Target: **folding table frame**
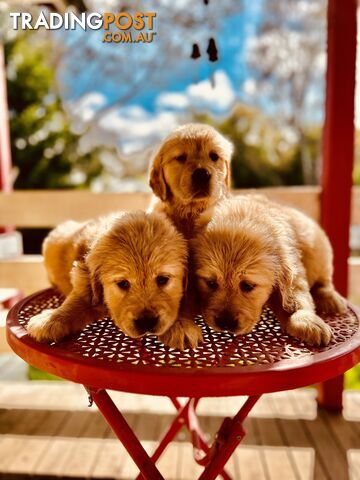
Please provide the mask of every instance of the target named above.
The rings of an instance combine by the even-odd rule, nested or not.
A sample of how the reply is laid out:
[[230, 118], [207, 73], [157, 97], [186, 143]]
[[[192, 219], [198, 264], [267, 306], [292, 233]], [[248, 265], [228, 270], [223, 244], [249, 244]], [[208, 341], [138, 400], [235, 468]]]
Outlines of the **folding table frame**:
[[[131, 339], [120, 332], [110, 319], [105, 318], [89, 326], [77, 336], [58, 344], [46, 345], [37, 343], [27, 335], [26, 326], [29, 318], [46, 308], [57, 308], [62, 300], [53, 290], [48, 289], [24, 299], [10, 310], [7, 321], [7, 336], [9, 344], [17, 354], [30, 364], [51, 373], [86, 386], [90, 399], [96, 403], [100, 411], [140, 470], [138, 479], [159, 480], [163, 478], [156, 466], [156, 461], [183, 426], [190, 432], [195, 461], [205, 467], [198, 480], [213, 480], [220, 474], [224, 480], [232, 479], [225, 469], [226, 463], [246, 434], [242, 424], [260, 396], [265, 393], [296, 388], [324, 381], [342, 374], [360, 360], [359, 312], [349, 305], [347, 313], [325, 319], [332, 327], [334, 334], [329, 346], [322, 348], [309, 347], [283, 333], [277, 320], [270, 310], [265, 311], [259, 324], [251, 334], [238, 337], [214, 332], [199, 319], [199, 323], [203, 330], [204, 342], [198, 349], [183, 352], [167, 348], [154, 337]], [[151, 457], [146, 452], [138, 439], [106, 391], [115, 390], [140, 394], [168, 396], [178, 412]], [[199, 425], [196, 410], [201, 397], [237, 396], [248, 397], [234, 418], [225, 418], [211, 445]], [[177, 397], [188, 397], [183, 405]]]

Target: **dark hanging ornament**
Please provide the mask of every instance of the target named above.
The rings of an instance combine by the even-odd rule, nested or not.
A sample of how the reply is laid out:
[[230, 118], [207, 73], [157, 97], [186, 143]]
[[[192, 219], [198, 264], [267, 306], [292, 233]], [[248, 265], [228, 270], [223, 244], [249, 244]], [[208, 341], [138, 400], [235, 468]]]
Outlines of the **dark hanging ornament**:
[[209, 4], [209, 0], [203, 0], [205, 5], [208, 5]]
[[198, 44], [194, 43], [196, 44], [193, 44], [192, 49], [191, 58], [195, 60], [196, 59], [198, 59], [201, 55], [200, 50]]
[[207, 50], [206, 52], [208, 53], [209, 57], [209, 61], [214, 62], [216, 62], [218, 59], [218, 51], [217, 49], [215, 40], [212, 38], [210, 38]]

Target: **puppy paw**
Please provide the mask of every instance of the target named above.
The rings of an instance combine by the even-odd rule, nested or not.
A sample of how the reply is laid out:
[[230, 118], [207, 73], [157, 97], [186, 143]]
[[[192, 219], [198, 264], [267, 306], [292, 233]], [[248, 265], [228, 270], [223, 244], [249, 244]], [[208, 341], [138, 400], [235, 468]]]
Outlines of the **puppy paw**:
[[311, 345], [317, 346], [322, 345], [329, 345], [332, 335], [332, 330], [322, 319], [313, 312], [305, 310], [300, 310], [291, 315], [286, 325], [286, 329], [287, 333]]
[[185, 320], [178, 320], [174, 323], [172, 327], [159, 337], [162, 342], [167, 346], [171, 348], [182, 350], [189, 348], [195, 349], [203, 340], [201, 328], [195, 324], [194, 320], [183, 319]]
[[58, 341], [65, 337], [69, 333], [64, 326], [63, 322], [56, 315], [56, 309], [47, 309], [36, 315], [31, 318], [27, 326], [27, 330], [30, 336], [39, 342], [47, 342]]
[[337, 292], [333, 288], [327, 287], [317, 288], [313, 293], [313, 296], [316, 307], [316, 309], [319, 313], [332, 314], [339, 314], [344, 313], [347, 309], [347, 303], [345, 299]]

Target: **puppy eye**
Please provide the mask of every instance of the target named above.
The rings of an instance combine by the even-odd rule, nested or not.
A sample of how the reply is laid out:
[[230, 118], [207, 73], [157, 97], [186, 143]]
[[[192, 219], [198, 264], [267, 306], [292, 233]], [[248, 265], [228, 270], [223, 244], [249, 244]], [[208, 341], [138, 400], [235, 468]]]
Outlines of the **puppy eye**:
[[212, 290], [216, 290], [218, 287], [218, 283], [214, 280], [207, 280], [206, 283], [209, 289], [210, 288]]
[[162, 286], [166, 285], [169, 281], [169, 277], [160, 275], [156, 277], [156, 282], [158, 286]]
[[178, 156], [177, 155], [176, 160], [182, 163], [186, 161], [187, 157], [187, 155], [185, 154], [183, 154]]
[[129, 290], [130, 286], [130, 282], [127, 280], [123, 280], [117, 283], [117, 284], [119, 288], [126, 291], [127, 290]]
[[215, 152], [210, 152], [209, 156], [211, 160], [215, 162], [219, 159], [219, 155]]
[[256, 286], [246, 281], [241, 281], [240, 284], [240, 288], [244, 293], [248, 293], [252, 291], [255, 287]]

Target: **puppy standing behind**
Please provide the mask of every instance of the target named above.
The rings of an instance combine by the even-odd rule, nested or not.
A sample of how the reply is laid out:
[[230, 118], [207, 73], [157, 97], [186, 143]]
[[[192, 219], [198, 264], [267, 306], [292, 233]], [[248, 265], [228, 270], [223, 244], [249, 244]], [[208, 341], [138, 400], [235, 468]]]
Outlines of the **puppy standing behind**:
[[188, 124], [175, 129], [163, 142], [153, 161], [150, 172], [150, 185], [158, 200], [151, 208], [155, 211], [164, 212], [187, 238], [192, 236], [195, 221], [202, 212], [210, 208], [227, 195], [230, 187], [230, 163], [233, 150], [233, 145], [211, 126], [200, 124]]
[[278, 316], [285, 330], [291, 335], [311, 344], [329, 344], [331, 337], [331, 328], [315, 313], [315, 305], [319, 313], [340, 313], [346, 310], [345, 300], [335, 291], [332, 281], [333, 270], [331, 246], [323, 230], [312, 220], [297, 210], [271, 202], [259, 195], [250, 195], [225, 200], [216, 207], [212, 220], [208, 223], [208, 218], [199, 219], [199, 232], [191, 243], [191, 252], [194, 262], [194, 271], [202, 300], [204, 318], [215, 330], [225, 330], [238, 334], [248, 334], [259, 321], [263, 307], [267, 304], [279, 313], [278, 299], [283, 310]]
[[[179, 231], [183, 233], [186, 238], [191, 238], [194, 232], [194, 226], [197, 219], [202, 212], [206, 211], [210, 214], [211, 209], [220, 199], [224, 198], [229, 194], [230, 184], [230, 163], [233, 150], [233, 145], [211, 126], [200, 124], [187, 124], [176, 129], [165, 139], [153, 160], [150, 171], [150, 185], [157, 199], [153, 200], [150, 210], [165, 213]], [[186, 331], [186, 324], [192, 330], [191, 337], [195, 339], [193, 331], [195, 326], [193, 319], [197, 310], [196, 299], [190, 292], [186, 292], [182, 304], [179, 320], [179, 324], [183, 324]], [[202, 339], [201, 329], [197, 326], [197, 342], [193, 341], [192, 346], [196, 347], [198, 342]]]
[[186, 273], [187, 251], [186, 241], [163, 215], [138, 212], [113, 215], [84, 223], [66, 222], [51, 232], [44, 242], [43, 250], [46, 266], [51, 284], [67, 297], [64, 302], [58, 309], [45, 311], [31, 319], [28, 325], [28, 333], [39, 341], [58, 341], [70, 334], [80, 331], [88, 324], [109, 313], [116, 325], [129, 336], [136, 338], [148, 333], [157, 335], [170, 346], [181, 346], [188, 341], [191, 345], [193, 330], [197, 336], [197, 326], [186, 325], [186, 334], [182, 324], [176, 324]]

